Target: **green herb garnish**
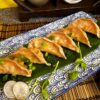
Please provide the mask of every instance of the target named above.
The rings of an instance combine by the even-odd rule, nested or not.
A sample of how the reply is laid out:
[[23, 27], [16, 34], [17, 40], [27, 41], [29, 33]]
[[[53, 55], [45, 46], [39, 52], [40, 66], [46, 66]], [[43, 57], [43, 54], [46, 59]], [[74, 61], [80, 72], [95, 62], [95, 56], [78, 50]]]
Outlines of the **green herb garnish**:
[[31, 63], [28, 65], [28, 69], [29, 69], [33, 71], [37, 68]]
[[49, 36], [48, 39], [53, 40], [55, 40], [55, 37], [53, 36]]
[[79, 43], [78, 41], [79, 52], [80, 56], [80, 58], [79, 58], [75, 61], [76, 65], [80, 65], [78, 66], [84, 69], [86, 69], [87, 65], [83, 60], [82, 57], [83, 59], [82, 54]]
[[2, 58], [0, 58], [0, 64], [3, 64], [4, 63], [4, 59]]
[[30, 60], [22, 55], [18, 55], [18, 58], [19, 60], [24, 62], [25, 64], [29, 64], [30, 62]]
[[[37, 78], [29, 92], [28, 96], [31, 94], [34, 88], [34, 87], [38, 85], [39, 81], [38, 82]], [[31, 80], [29, 84], [30, 85], [33, 80]]]
[[85, 70], [87, 68], [87, 64], [84, 62], [81, 63], [81, 68], [83, 68]]
[[[45, 100], [47, 100], [49, 97], [50, 96], [48, 92], [47, 87], [48, 86], [50, 77], [52, 76], [57, 69], [59, 65], [59, 61], [57, 61], [57, 64], [56, 62], [55, 67], [48, 79], [44, 80], [45, 81], [40, 82], [42, 88], [41, 93], [41, 94]], [[34, 88], [39, 82], [40, 81], [36, 80], [31, 89], [29, 93], [29, 95], [30, 95]], [[31, 80], [31, 82], [32, 82], [32, 81]]]
[[83, 61], [82, 57], [82, 53], [80, 48], [79, 41], [78, 44], [79, 50], [80, 58], [76, 59], [75, 64], [75, 65], [74, 69], [70, 72], [69, 73], [68, 77], [70, 78], [68, 79], [76, 80], [78, 77], [78, 71], [76, 69], [79, 67], [85, 70], [87, 66], [87, 64]]
[[26, 65], [28, 69], [32, 70], [32, 71], [36, 69], [36, 68], [31, 61], [27, 58], [21, 55], [17, 57], [19, 58], [19, 60], [23, 61], [25, 65]]
[[67, 34], [70, 38], [72, 35], [72, 33], [68, 34]]
[[48, 46], [48, 44], [47, 43], [43, 41], [41, 44], [42, 47], [44, 48]]
[[49, 98], [49, 94], [46, 88], [47, 88], [48, 84], [49, 84], [49, 80], [54, 73], [57, 69], [59, 65], [59, 61], [58, 60], [53, 71], [49, 77], [49, 78], [45, 80], [42, 84], [42, 93], [41, 93], [44, 99], [47, 100]]
[[76, 71], [71, 71], [68, 76], [70, 78], [68, 79], [76, 80], [78, 77], [78, 72]]
[[46, 58], [48, 56], [48, 52], [46, 52], [45, 55]]
[[49, 98], [49, 94], [46, 88], [44, 88], [43, 90], [42, 88], [42, 93], [41, 93], [44, 99], [47, 100]]
[[24, 44], [23, 47], [28, 48], [28, 43], [26, 44]]

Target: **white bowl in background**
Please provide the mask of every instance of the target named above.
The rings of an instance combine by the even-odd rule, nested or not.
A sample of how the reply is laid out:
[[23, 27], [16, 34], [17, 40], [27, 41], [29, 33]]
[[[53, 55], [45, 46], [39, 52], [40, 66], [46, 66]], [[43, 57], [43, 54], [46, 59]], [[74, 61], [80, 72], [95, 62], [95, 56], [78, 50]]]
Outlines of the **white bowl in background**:
[[72, 4], [76, 4], [82, 1], [83, 0], [63, 0], [67, 3]]

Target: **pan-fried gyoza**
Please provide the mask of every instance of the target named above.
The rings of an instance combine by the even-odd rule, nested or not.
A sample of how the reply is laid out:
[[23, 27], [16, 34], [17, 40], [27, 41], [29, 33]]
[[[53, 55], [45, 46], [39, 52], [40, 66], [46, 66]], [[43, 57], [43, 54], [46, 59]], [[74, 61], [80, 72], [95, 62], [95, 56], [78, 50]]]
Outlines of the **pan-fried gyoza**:
[[[42, 37], [34, 38], [28, 43], [28, 47], [27, 48], [23, 47], [21, 47], [13, 53], [2, 59], [3, 63], [1, 63], [0, 64], [0, 74], [5, 74], [20, 75], [28, 77], [31, 77], [32, 71], [33, 70], [30, 70], [23, 60], [19, 60], [20, 57], [23, 57], [27, 59], [33, 64], [42, 64], [51, 65], [45, 59], [42, 52], [46, 52], [56, 56], [62, 58], [66, 59], [67, 57], [65, 55], [62, 47], [65, 47], [69, 49], [74, 51], [79, 52], [79, 48], [76, 45], [73, 39], [74, 39], [90, 47], [91, 47], [90, 42], [86, 33], [87, 32], [91, 33], [95, 35], [99, 38], [100, 38], [100, 29], [98, 25], [93, 21], [91, 19], [85, 18], [79, 18], [72, 22], [67, 26], [63, 28], [59, 29], [56, 31], [49, 33], [46, 37]], [[0, 61], [1, 62], [1, 59]]]
[[69, 25], [67, 25], [69, 26], [61, 29], [59, 29], [59, 32], [65, 33], [67, 35], [71, 37], [71, 38], [76, 40], [80, 42], [89, 46], [90, 48], [91, 46], [89, 40], [86, 33], [80, 28], [75, 26]]
[[47, 52], [51, 54], [55, 55], [59, 57], [65, 58], [66, 60], [66, 57], [61, 46], [54, 42], [44, 37], [40, 37], [42, 38], [36, 38], [32, 40], [29, 44], [29, 48], [33, 48], [31, 47], [36, 48], [37, 48], [41, 50], [42, 51]]
[[53, 32], [47, 35], [47, 36], [50, 40], [54, 40], [53, 41], [58, 43], [60, 45], [64, 47], [69, 48], [69, 49], [74, 51], [79, 52], [79, 50], [75, 43], [74, 42], [71, 37], [70, 37], [62, 31], [63, 32], [59, 31], [54, 31], [56, 32]]
[[36, 48], [29, 48], [32, 52], [36, 54], [40, 60], [40, 64], [47, 64], [45, 65], [50, 66], [51, 64], [47, 62], [43, 56], [42, 52], [38, 49]]
[[20, 48], [15, 52], [11, 55], [14, 57], [14, 56], [17, 57], [19, 55], [21, 55], [25, 57], [31, 61], [33, 63], [43, 64], [47, 64], [48, 66], [48, 64], [44, 58], [42, 53], [41, 53], [39, 49], [35, 48], [26, 48], [22, 47]]
[[92, 20], [87, 18], [81, 18], [77, 19], [70, 24], [68, 25], [73, 27], [74, 26], [78, 27], [87, 32], [91, 33], [95, 35], [99, 38], [100, 38], [100, 29], [98, 25]]
[[91, 46], [89, 40], [86, 33], [81, 29], [78, 27], [76, 27], [72, 26], [74, 27], [69, 27], [71, 31], [71, 37], [76, 40], [80, 42], [89, 46], [90, 48]]
[[5, 58], [4, 57], [3, 62], [4, 63], [0, 64], [0, 74], [6, 74], [19, 75], [30, 77], [32, 73], [32, 71], [25, 68], [25, 66], [20, 65], [18, 62], [11, 60], [7, 58]]

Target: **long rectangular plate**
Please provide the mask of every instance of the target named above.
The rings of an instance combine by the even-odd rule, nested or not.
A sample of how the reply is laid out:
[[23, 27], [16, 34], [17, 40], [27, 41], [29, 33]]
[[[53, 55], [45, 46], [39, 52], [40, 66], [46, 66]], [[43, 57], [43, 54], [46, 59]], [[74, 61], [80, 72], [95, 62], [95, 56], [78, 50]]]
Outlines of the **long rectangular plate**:
[[[74, 67], [74, 63], [68, 65], [62, 68], [58, 69], [50, 79], [50, 83], [47, 88], [50, 95], [52, 99], [64, 93], [81, 82], [86, 79], [90, 76], [92, 75], [99, 70], [100, 70], [100, 44], [97, 49], [96, 49], [82, 59], [87, 63], [88, 66], [86, 70], [85, 71], [81, 69], [77, 69], [79, 73], [79, 77], [76, 81], [68, 80], [68, 70], [70, 70]], [[46, 34], [63, 27], [67, 25], [74, 20], [78, 18], [84, 17], [86, 18], [90, 18], [96, 21], [96, 19], [95, 19], [88, 14], [84, 12], [81, 11], [81, 12], [76, 13], [51, 23], [43, 26], [39, 28], [26, 32], [16, 36], [10, 38], [0, 42], [0, 56], [5, 56], [12, 52], [24, 44], [28, 43], [32, 38], [37, 37], [45, 36]], [[40, 85], [36, 85], [38, 86], [34, 87], [33, 92], [27, 98], [27, 100], [41, 100], [40, 91]], [[3, 92], [2, 87], [0, 90], [0, 100], [7, 100], [7, 99]], [[45, 79], [49, 77], [50, 73], [47, 74], [39, 77], [38, 78], [39, 81], [43, 81]], [[30, 85], [31, 87], [34, 82], [34, 79], [31, 85], [30, 83]]]

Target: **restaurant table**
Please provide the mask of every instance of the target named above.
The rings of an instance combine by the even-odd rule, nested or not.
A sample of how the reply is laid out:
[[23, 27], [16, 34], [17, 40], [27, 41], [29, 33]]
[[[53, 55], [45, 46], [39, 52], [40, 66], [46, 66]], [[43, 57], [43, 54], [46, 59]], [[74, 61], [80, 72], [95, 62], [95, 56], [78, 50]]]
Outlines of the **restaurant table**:
[[[56, 17], [50, 18], [52, 17], [46, 18], [41, 18], [39, 17], [38, 19], [36, 18], [31, 19], [27, 22], [20, 22], [18, 18], [18, 12], [16, 8], [11, 8], [9, 9], [4, 9], [0, 10], [0, 40], [4, 40], [5, 39], [13, 36], [17, 34], [19, 34], [26, 31], [37, 28], [38, 27], [39, 27], [48, 23], [56, 20], [60, 18]], [[61, 96], [56, 98], [58, 99], [56, 100], [100, 100], [100, 82], [99, 77], [100, 79], [100, 74], [99, 74], [100, 72], [99, 72], [93, 76], [90, 77], [90, 78], [83, 82], [78, 85], [70, 90], [64, 94], [61, 94]], [[100, 19], [100, 16], [98, 15], [93, 16], [97, 19]]]

